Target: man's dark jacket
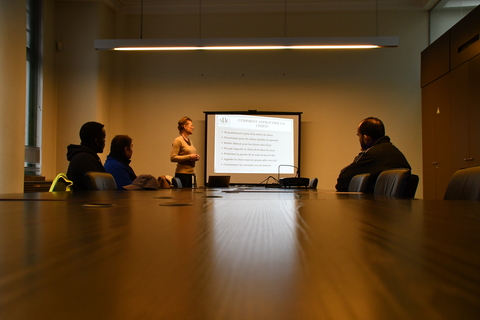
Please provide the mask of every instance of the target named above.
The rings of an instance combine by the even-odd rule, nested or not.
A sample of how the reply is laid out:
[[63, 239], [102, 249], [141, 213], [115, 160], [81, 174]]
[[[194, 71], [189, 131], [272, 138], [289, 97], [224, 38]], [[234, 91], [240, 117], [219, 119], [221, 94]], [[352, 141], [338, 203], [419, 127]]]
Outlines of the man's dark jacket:
[[374, 192], [375, 183], [380, 173], [386, 170], [401, 168], [405, 168], [412, 169], [402, 152], [395, 147], [390, 141], [389, 136], [385, 136], [375, 141], [371, 147], [363, 151], [355, 158], [353, 163], [341, 170], [336, 186], [337, 191], [348, 191], [348, 187], [351, 179], [358, 174], [370, 173], [371, 175], [367, 184], [366, 192], [370, 193]]
[[74, 145], [72, 144], [67, 147], [67, 158], [70, 162], [67, 172], [67, 176], [73, 183], [73, 190], [89, 190], [90, 188], [89, 184], [86, 178], [85, 174], [90, 171], [101, 172], [106, 172], [102, 164], [100, 159], [95, 151], [91, 148], [87, 146], [81, 145]]

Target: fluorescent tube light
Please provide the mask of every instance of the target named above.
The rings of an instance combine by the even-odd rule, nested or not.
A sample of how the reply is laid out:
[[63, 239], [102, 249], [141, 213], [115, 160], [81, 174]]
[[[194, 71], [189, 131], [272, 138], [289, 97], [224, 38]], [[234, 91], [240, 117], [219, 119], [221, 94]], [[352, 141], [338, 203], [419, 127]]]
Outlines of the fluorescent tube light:
[[374, 48], [397, 47], [399, 44], [399, 37], [395, 36], [386, 36], [384, 37], [322, 37], [300, 38], [290, 38], [286, 37], [278, 38], [211, 38], [185, 39], [100, 39], [94, 40], [94, 49], [99, 50], [145, 51], [147, 50], [168, 51], [176, 50], [180, 51], [191, 50], [270, 50], [293, 49], [357, 49]]

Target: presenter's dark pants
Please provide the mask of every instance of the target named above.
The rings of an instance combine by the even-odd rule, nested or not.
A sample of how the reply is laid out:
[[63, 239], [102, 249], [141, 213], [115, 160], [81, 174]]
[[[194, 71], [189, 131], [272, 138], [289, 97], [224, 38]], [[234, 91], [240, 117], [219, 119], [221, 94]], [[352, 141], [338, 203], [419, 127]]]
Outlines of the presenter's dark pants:
[[175, 176], [176, 177], [180, 179], [183, 188], [192, 188], [192, 186], [193, 174], [184, 174], [176, 173]]

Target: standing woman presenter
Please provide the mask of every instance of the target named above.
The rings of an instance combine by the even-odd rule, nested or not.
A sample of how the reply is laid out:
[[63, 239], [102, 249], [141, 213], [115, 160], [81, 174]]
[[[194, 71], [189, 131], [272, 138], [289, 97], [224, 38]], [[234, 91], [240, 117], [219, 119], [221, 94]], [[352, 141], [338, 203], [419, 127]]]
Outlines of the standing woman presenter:
[[192, 182], [194, 174], [195, 162], [199, 160], [200, 156], [196, 153], [197, 151], [189, 137], [193, 133], [194, 129], [192, 121], [189, 117], [183, 117], [178, 122], [178, 128], [180, 135], [176, 138], [174, 140], [172, 144], [172, 149], [170, 158], [171, 162], [177, 162], [175, 177], [179, 178], [184, 188], [192, 188]]

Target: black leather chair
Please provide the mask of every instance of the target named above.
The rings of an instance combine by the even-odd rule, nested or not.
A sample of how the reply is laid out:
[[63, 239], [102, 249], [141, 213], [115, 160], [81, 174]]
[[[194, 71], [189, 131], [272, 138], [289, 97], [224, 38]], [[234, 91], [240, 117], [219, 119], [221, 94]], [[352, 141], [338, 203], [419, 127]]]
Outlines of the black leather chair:
[[400, 169], [395, 169], [384, 171], [379, 175], [375, 184], [374, 194], [381, 195], [396, 197], [404, 197], [404, 195], [408, 180], [411, 175], [410, 169], [402, 168], [398, 168]]
[[172, 183], [174, 188], [183, 188], [183, 186], [181, 180], [177, 177], [173, 177], [172, 179]]
[[349, 184], [348, 191], [351, 192], [365, 192], [369, 180], [370, 174], [366, 173], [364, 174], [355, 175], [351, 180]]
[[116, 190], [117, 186], [114, 178], [111, 174], [104, 172], [87, 172], [86, 175], [91, 190]]
[[406, 198], [414, 198], [415, 196], [419, 181], [419, 176], [415, 174], [411, 174], [408, 179], [406, 184], [404, 193], [403, 197]]
[[445, 200], [480, 200], [480, 166], [475, 166], [477, 167], [472, 167], [461, 169], [455, 172], [452, 177], [447, 187], [444, 197]]

